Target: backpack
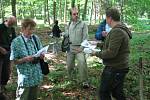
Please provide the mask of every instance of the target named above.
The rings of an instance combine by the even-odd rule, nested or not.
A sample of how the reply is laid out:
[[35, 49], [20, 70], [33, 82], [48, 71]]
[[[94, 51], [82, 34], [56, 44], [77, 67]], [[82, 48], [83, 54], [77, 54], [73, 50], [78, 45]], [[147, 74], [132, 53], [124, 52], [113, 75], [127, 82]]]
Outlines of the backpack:
[[61, 46], [62, 52], [65, 52], [69, 50], [70, 48], [70, 43], [69, 36], [64, 36], [63, 39]]

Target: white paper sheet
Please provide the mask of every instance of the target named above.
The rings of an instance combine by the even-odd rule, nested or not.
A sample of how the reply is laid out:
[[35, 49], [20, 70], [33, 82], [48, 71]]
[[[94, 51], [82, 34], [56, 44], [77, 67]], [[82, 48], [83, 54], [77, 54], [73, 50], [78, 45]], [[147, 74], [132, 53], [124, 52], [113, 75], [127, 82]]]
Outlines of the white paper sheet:
[[48, 44], [47, 46], [46, 46], [41, 49], [35, 54], [32, 56], [36, 57], [40, 57], [41, 54], [46, 54], [48, 50], [49, 46]]
[[83, 45], [84, 49], [83, 51], [85, 51], [83, 52], [89, 54], [93, 52], [93, 51], [97, 52], [102, 51], [100, 49], [96, 49], [96, 45], [94, 45], [90, 44], [87, 40], [84, 40], [81, 44], [82, 47]]

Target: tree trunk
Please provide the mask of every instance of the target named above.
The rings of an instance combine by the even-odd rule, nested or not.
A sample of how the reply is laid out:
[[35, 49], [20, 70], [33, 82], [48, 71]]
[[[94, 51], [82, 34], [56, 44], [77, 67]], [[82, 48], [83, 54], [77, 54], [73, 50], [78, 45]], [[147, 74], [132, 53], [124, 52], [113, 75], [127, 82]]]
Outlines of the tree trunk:
[[[33, 18], [34, 18], [34, 9], [30, 10], [30, 17]], [[33, 3], [31, 2], [30, 2], [30, 6], [33, 7], [34, 7], [34, 1]]]
[[94, 10], [95, 20], [95, 24], [96, 22], [96, 0], [94, 0]]
[[16, 17], [16, 0], [11, 0], [12, 11], [12, 15]]
[[46, 15], [47, 17], [46, 11], [47, 7], [46, 9], [47, 5], [47, 0], [44, 0], [44, 25], [46, 23], [47, 19], [47, 18]]
[[1, 13], [2, 22], [3, 20], [4, 22], [4, 9], [3, 4], [3, 0], [0, 0]]
[[54, 0], [53, 3], [53, 16], [54, 14], [53, 18], [53, 22], [55, 22], [56, 18], [56, 1]]
[[78, 16], [80, 19], [80, 3], [78, 3]]
[[139, 66], [140, 70], [138, 71], [140, 71], [139, 76], [139, 81], [140, 79], [139, 84], [139, 88], [140, 86], [139, 92], [140, 100], [144, 100], [144, 96], [143, 93], [144, 95], [143, 91], [143, 87], [144, 89], [143, 84], [143, 68], [142, 57], [140, 57], [139, 60]]
[[75, 0], [72, 0], [71, 5], [72, 8], [75, 7]]
[[90, 19], [90, 26], [92, 22], [93, 8], [93, 0], [92, 2], [91, 12]]
[[124, 0], [120, 0], [119, 6], [120, 4], [120, 10], [121, 12], [120, 11], [121, 15], [121, 21], [123, 21], [123, 12]]
[[84, 11], [83, 10], [82, 20], [85, 20], [86, 18], [87, 5], [88, 0], [85, 0]]
[[62, 5], [61, 7], [62, 3], [62, 0], [60, 0], [60, 5], [59, 12], [60, 10], [59, 15], [59, 17], [62, 22]]
[[66, 12], [67, 4], [67, 0], [65, 0], [64, 11], [64, 23], [66, 23], [66, 14], [67, 16]]
[[49, 26], [50, 26], [50, 20], [49, 11], [48, 2], [49, 4], [48, 0], [46, 0], [47, 4], [47, 8], [46, 6], [47, 10], [46, 8], [47, 12], [47, 18]]

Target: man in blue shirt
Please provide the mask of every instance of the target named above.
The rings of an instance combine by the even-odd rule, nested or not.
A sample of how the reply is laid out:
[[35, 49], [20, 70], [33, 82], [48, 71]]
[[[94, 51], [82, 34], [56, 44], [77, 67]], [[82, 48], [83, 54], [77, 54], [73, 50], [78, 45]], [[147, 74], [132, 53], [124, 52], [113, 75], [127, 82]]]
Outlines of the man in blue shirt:
[[106, 19], [102, 21], [99, 26], [95, 35], [96, 40], [100, 40], [104, 41], [105, 38], [111, 29], [106, 22]]

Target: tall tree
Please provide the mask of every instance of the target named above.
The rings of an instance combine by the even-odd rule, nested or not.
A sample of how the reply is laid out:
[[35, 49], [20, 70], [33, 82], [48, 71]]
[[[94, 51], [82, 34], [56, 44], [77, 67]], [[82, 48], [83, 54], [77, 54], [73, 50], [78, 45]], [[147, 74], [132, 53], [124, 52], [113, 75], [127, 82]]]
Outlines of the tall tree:
[[11, 0], [12, 11], [12, 15], [15, 16], [16, 16], [16, 0]]
[[49, 12], [49, 8], [48, 4], [49, 4], [48, 0], [46, 0], [47, 5], [46, 9], [47, 7], [46, 11], [47, 9], [47, 17], [49, 25], [50, 27], [50, 17]]
[[3, 7], [4, 9], [3, 4], [3, 0], [0, 0], [0, 2], [1, 14], [2, 21], [4, 21], [4, 10]]
[[71, 0], [71, 6], [72, 8], [75, 7], [75, 0]]
[[57, 20], [56, 19], [56, 1], [54, 0], [53, 3], [53, 21]]
[[82, 20], [85, 20], [86, 18], [87, 5], [88, 0], [85, 0], [84, 10], [83, 11]]
[[59, 11], [60, 19], [62, 22], [62, 0], [60, 0], [59, 4], [60, 6]]
[[47, 19], [47, 13], [46, 15], [47, 8], [47, 4], [48, 6], [47, 1], [48, 0], [44, 0], [44, 23], [46, 23]]
[[91, 11], [90, 20], [90, 25], [91, 25], [93, 12], [93, 0], [92, 3]]
[[65, 1], [64, 10], [64, 24], [66, 21], [66, 17], [67, 13], [66, 9], [67, 11], [67, 0], [63, 0]]

